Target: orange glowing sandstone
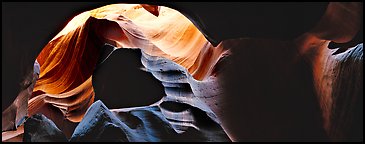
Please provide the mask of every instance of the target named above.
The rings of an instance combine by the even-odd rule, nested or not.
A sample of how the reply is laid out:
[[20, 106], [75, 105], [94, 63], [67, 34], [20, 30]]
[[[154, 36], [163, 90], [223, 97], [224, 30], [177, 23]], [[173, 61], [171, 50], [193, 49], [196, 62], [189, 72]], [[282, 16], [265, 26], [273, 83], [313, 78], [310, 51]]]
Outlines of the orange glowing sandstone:
[[[94, 98], [94, 94], [91, 82], [91, 76], [96, 64], [99, 54], [98, 48], [104, 43], [108, 43], [120, 48], [139, 48], [149, 55], [165, 57], [188, 69], [188, 70], [196, 80], [203, 80], [212, 74], [214, 66], [222, 55], [226, 52], [221, 46], [214, 47], [208, 42], [200, 31], [183, 15], [177, 11], [166, 7], [161, 7], [133, 4], [113, 4], [82, 13], [73, 18], [62, 31], [57, 34], [44, 48], [37, 58], [41, 68], [40, 76], [33, 91], [42, 91], [46, 93], [32, 98], [29, 102], [29, 114], [32, 115], [39, 109], [42, 104], [49, 103], [61, 110], [68, 120], [75, 122], [80, 122], [87, 108], [92, 104]], [[159, 12], [158, 17], [155, 11]]]

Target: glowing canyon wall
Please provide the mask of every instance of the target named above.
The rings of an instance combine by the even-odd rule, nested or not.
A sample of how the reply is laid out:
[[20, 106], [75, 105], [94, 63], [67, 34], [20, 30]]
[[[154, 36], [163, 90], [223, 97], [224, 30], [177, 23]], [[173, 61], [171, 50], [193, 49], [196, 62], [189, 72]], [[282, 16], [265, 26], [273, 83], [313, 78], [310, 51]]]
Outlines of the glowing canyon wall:
[[[92, 141], [114, 139], [125, 141], [190, 141], [184, 137], [189, 137], [193, 140], [210, 141], [290, 141], [294, 139], [302, 141], [357, 141], [362, 139], [362, 98], [363, 92], [362, 71], [363, 41], [333, 49], [328, 49], [330, 42], [345, 43], [357, 37], [362, 29], [362, 3], [330, 3], [319, 21], [313, 27], [289, 40], [280, 40], [269, 37], [258, 37], [248, 31], [247, 36], [228, 31], [229, 27], [218, 28], [228, 30], [227, 35], [218, 35], [210, 30], [213, 26], [197, 20], [196, 15], [188, 15], [189, 11], [178, 6], [174, 9], [164, 6], [141, 4], [111, 4], [77, 14], [43, 47], [35, 61], [33, 71], [24, 78], [22, 90], [11, 105], [2, 113], [2, 141], [30, 141], [45, 140], [52, 141], [52, 136], [47, 137], [49, 131], [54, 131], [57, 138], [62, 141]], [[108, 64], [112, 56], [121, 55], [122, 50], [137, 51], [141, 66], [137, 69], [147, 73], [160, 84], [164, 94], [159, 101], [134, 107], [124, 106], [109, 109], [108, 102], [95, 101], [102, 98], [109, 98], [101, 94], [96, 96], [96, 85], [102, 93], [103, 84], [97, 84], [103, 77], [93, 79], [104, 64]], [[35, 131], [30, 128], [34, 123], [48, 125], [53, 128]], [[131, 123], [130, 117], [135, 117], [149, 124], [142, 124], [141, 129], [135, 128], [139, 124]], [[118, 100], [123, 101], [134, 96], [143, 101], [143, 97], [128, 95], [118, 95]], [[155, 130], [157, 123], [162, 123], [166, 131]], [[105, 135], [110, 132], [126, 134], [113, 137]], [[127, 65], [112, 65], [122, 69], [133, 69]], [[35, 133], [41, 137], [32, 139], [30, 135]], [[123, 86], [117, 87], [118, 91], [123, 91]], [[131, 81], [135, 83], [144, 83], [144, 81]], [[161, 119], [161, 122], [155, 122], [156, 119]]]

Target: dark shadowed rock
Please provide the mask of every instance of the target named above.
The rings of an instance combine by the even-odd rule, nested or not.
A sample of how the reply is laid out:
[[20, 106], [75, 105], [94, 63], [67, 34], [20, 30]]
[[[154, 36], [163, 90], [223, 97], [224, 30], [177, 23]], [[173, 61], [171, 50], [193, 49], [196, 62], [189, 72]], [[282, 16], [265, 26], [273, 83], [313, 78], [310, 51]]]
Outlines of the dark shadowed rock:
[[223, 100], [221, 102], [227, 112], [222, 113], [222, 126], [232, 131], [232, 135], [237, 138], [236, 141], [327, 141], [322, 124], [321, 114], [313, 86], [313, 76], [308, 63], [302, 58], [296, 59], [295, 55], [296, 51], [290, 43], [267, 40], [255, 39], [241, 39], [240, 41], [230, 43], [226, 40], [223, 44], [231, 47], [232, 53], [228, 60], [230, 64], [225, 66], [220, 78], [223, 82], [222, 87], [225, 87]]
[[42, 114], [36, 114], [34, 115], [28, 119], [26, 121], [24, 125], [24, 134], [23, 141], [26, 142], [66, 142], [67, 140], [66, 136], [64, 135], [62, 131], [60, 131], [54, 123], [54, 122], [50, 120]]
[[[350, 141], [355, 142], [363, 141], [363, 43], [362, 43], [355, 46], [344, 52], [336, 55], [332, 55], [333, 62], [329, 65], [326, 66], [326, 73], [333, 74], [333, 91], [331, 96], [333, 101], [332, 106], [333, 104], [332, 114], [330, 118], [330, 123], [331, 125], [328, 130], [329, 134], [333, 141]], [[327, 59], [331, 60], [330, 58]]]
[[13, 130], [19, 126], [23, 123], [28, 112], [27, 110], [28, 108], [28, 99], [31, 97], [33, 89], [37, 79], [38, 79], [40, 71], [40, 67], [39, 63], [35, 60], [33, 71], [28, 74], [21, 84], [21, 86], [23, 90], [19, 92], [18, 96], [16, 98], [12, 104], [6, 109], [2, 112], [2, 131]]

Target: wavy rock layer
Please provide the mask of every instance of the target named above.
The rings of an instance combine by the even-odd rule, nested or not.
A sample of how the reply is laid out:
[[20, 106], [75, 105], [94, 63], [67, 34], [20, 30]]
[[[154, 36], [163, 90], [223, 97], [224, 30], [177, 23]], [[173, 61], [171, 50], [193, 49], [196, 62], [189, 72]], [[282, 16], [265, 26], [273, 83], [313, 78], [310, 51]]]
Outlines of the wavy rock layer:
[[[362, 64], [362, 45], [358, 46], [353, 50], [345, 51], [343, 55], [331, 56], [332, 51], [325, 51], [330, 39], [340, 43], [351, 39], [351, 35], [357, 32], [359, 22], [357, 18], [361, 6], [356, 3], [343, 4], [333, 3], [340, 11], [336, 11], [336, 7], [329, 7], [322, 22], [313, 31], [316, 35], [305, 39], [303, 43], [281, 42], [275, 42], [264, 40], [253, 40], [241, 39], [227, 40], [216, 47], [211, 46], [193, 24], [178, 12], [164, 7], [160, 7], [141, 5], [110, 5], [82, 13], [74, 18], [65, 28], [48, 43], [37, 59], [41, 66], [39, 79], [36, 84], [32, 98], [29, 102], [29, 116], [37, 113], [43, 106], [50, 105], [61, 111], [63, 116], [73, 122], [80, 122], [87, 109], [94, 101], [94, 94], [91, 82], [91, 75], [97, 63], [97, 58], [100, 54], [99, 48], [105, 43], [124, 48], [140, 48], [143, 52], [142, 61], [148, 71], [164, 84], [166, 95], [165, 101], [182, 103], [203, 110], [214, 120], [230, 130], [238, 140], [281, 140], [295, 139], [300, 140], [362, 140], [362, 128], [357, 128], [362, 122], [362, 80], [362, 73], [357, 75], [356, 71], [361, 71], [359, 64]], [[176, 113], [170, 109], [162, 110], [163, 115], [168, 118], [175, 132], [180, 133], [197, 126], [189, 122], [194, 121], [191, 110], [184, 108]], [[231, 70], [225, 73], [222, 82], [226, 78], [232, 81], [225, 81], [222, 87], [226, 87], [226, 96], [222, 101], [219, 97], [222, 93], [215, 77], [218, 69], [216, 65], [223, 56], [228, 53], [224, 48], [231, 48], [233, 65], [227, 67]], [[11, 115], [9, 121], [19, 121], [25, 113], [24, 109], [19, 116]], [[336, 15], [349, 15], [343, 24]], [[223, 105], [229, 113], [220, 112], [219, 104]], [[343, 85], [353, 85], [353, 88], [342, 89]], [[354, 6], [355, 12], [350, 11], [347, 6]], [[174, 123], [174, 120], [186, 121], [186, 123]], [[116, 130], [114, 125], [111, 125], [112, 131]], [[230, 85], [224, 85], [232, 82], [236, 84]], [[17, 107], [12, 107], [12, 113]], [[329, 26], [328, 23], [338, 24]], [[333, 17], [333, 13], [340, 12]], [[24, 103], [19, 106], [24, 108]], [[167, 102], [164, 106], [169, 107]], [[349, 78], [349, 83], [345, 82]]]
[[219, 125], [215, 124], [209, 125], [209, 127], [203, 126], [211, 121], [195, 121], [198, 129], [190, 127], [191, 128], [186, 129], [184, 133], [179, 133], [175, 131], [174, 126], [171, 125], [169, 120], [162, 114], [160, 106], [156, 105], [141, 107], [135, 107], [123, 109], [116, 109], [110, 110], [100, 101], [96, 101], [88, 110], [84, 118], [77, 127], [70, 140], [71, 142], [82, 141], [113, 141], [136, 142], [153, 142], [176, 141], [230, 141]]
[[[204, 111], [214, 120], [219, 124], [219, 121], [214, 112], [220, 112], [219, 109], [218, 99], [221, 94], [221, 89], [219, 86], [219, 82], [216, 76], [211, 76], [201, 81], [197, 80], [189, 73], [187, 69], [168, 59], [160, 57], [155, 56], [151, 56], [143, 52], [141, 60], [143, 65], [146, 67], [147, 71], [152, 73], [155, 78], [162, 82], [167, 97], [164, 97], [164, 101], [168, 101], [187, 104], [200, 109]], [[171, 118], [175, 116], [167, 114], [166, 116]]]
[[62, 31], [53, 38], [45, 47], [37, 58], [41, 66], [41, 74], [33, 91], [40, 91], [44, 93], [33, 98], [29, 101], [31, 114], [35, 113], [42, 104], [49, 103], [59, 108], [70, 121], [77, 122], [81, 121], [83, 115], [94, 99], [94, 94], [91, 82], [91, 74], [95, 67], [100, 52], [97, 47], [106, 42], [122, 48], [139, 48], [150, 55], [164, 57], [171, 60], [184, 67], [189, 71], [195, 79], [202, 80], [206, 78], [211, 74], [215, 64], [224, 51], [220, 47], [214, 48], [209, 43], [194, 25], [180, 13], [174, 10], [162, 6], [157, 17], [149, 12], [139, 5], [115, 4], [117, 5], [110, 5], [82, 13], [71, 20]]

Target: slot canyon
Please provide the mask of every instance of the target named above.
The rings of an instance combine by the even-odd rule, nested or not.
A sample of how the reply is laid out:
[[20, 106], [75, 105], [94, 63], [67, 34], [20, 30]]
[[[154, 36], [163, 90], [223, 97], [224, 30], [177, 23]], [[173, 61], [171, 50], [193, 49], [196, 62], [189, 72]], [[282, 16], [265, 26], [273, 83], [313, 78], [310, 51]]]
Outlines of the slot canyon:
[[139, 3], [83, 2], [23, 2], [19, 3], [2, 2], [2, 142], [87, 142], [106, 141], [129, 142], [187, 142], [194, 141], [203, 142], [290, 141], [363, 142], [363, 9], [362, 2], [216, 2], [153, 2]]

